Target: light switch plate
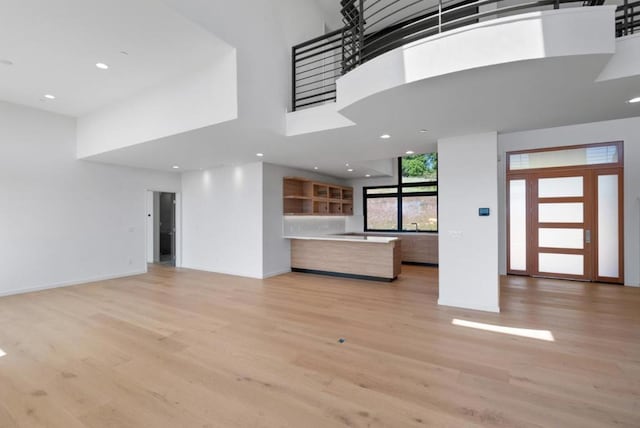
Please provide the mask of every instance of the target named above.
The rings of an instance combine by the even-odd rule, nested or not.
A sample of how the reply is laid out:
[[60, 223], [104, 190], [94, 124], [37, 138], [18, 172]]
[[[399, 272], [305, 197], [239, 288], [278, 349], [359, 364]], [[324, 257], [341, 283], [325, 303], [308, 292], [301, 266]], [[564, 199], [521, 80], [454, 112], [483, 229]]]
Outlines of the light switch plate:
[[463, 235], [463, 232], [461, 231], [449, 231], [449, 236], [454, 239], [461, 239]]

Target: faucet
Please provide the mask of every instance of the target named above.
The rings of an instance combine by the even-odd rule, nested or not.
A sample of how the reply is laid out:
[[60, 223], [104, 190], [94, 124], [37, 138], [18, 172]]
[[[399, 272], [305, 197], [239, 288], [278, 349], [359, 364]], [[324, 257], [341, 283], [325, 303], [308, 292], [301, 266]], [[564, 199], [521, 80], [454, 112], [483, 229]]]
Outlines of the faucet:
[[418, 223], [414, 222], [410, 224], [415, 225], [415, 231], [417, 232], [419, 231], [418, 227]]

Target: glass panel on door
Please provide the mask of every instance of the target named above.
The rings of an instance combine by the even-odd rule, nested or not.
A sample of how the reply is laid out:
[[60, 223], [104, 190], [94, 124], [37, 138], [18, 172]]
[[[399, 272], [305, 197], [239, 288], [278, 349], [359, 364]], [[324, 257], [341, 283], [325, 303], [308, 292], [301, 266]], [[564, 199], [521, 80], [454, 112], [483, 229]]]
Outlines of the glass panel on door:
[[577, 202], [575, 203], [541, 203], [538, 205], [539, 209], [539, 215], [538, 219], [539, 223], [583, 223], [584, 219], [584, 202]]
[[527, 266], [526, 262], [527, 254], [527, 238], [526, 189], [526, 180], [522, 179], [515, 179], [509, 181], [509, 199], [510, 203], [509, 212], [510, 216], [509, 220], [510, 254], [510, 270], [517, 271], [527, 271]]
[[598, 277], [618, 278], [620, 276], [619, 267], [619, 214], [618, 209], [619, 205], [618, 196], [618, 174], [613, 175], [602, 175], [598, 176], [597, 187], [598, 203], [597, 213], [598, 223]]
[[538, 180], [538, 195], [540, 198], [563, 197], [583, 197], [583, 179], [582, 175], [577, 177], [544, 178]]
[[546, 248], [559, 248], [580, 249], [584, 249], [584, 233], [583, 229], [551, 228], [538, 228], [539, 236], [538, 241], [539, 247]]
[[569, 254], [539, 253], [539, 273], [559, 274], [580, 276], [584, 275], [584, 255]]

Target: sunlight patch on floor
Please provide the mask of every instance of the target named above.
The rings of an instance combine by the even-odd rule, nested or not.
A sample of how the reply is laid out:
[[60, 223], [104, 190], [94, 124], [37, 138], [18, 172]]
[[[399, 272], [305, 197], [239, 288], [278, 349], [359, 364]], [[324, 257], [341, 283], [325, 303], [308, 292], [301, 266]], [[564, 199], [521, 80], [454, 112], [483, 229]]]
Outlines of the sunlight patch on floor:
[[546, 341], [555, 341], [553, 334], [547, 330], [526, 329], [510, 327], [488, 324], [456, 319], [452, 319], [452, 325], [471, 328], [487, 331], [512, 335]]

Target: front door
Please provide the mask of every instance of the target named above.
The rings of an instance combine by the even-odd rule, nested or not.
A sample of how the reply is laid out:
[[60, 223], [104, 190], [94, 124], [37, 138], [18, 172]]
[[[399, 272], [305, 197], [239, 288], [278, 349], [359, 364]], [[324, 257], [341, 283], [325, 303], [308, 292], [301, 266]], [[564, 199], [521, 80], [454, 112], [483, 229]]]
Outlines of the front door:
[[593, 210], [592, 181], [589, 173], [563, 173], [547, 174], [542, 173], [531, 176], [532, 211], [531, 256], [532, 275], [583, 280], [592, 280], [592, 248], [593, 220], [591, 214]]
[[[508, 272], [514, 274], [591, 281], [623, 283], [623, 236], [622, 209], [623, 205], [622, 166], [588, 165], [576, 166], [524, 169], [508, 173], [507, 181], [508, 213]], [[618, 157], [621, 165], [621, 145]], [[596, 146], [600, 151], [602, 146]]]

